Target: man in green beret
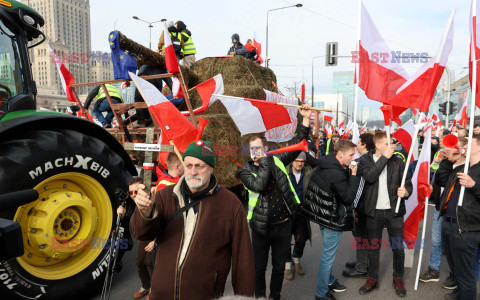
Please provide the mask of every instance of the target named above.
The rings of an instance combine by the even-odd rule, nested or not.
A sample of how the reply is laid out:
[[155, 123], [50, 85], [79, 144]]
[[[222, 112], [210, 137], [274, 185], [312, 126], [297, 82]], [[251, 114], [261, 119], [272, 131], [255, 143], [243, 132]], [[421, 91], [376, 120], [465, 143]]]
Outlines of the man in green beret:
[[[245, 213], [241, 201], [229, 190], [219, 185], [213, 173], [215, 166], [215, 155], [211, 142], [199, 140], [190, 144], [183, 155], [185, 171], [177, 184], [168, 186], [156, 193], [155, 197], [150, 198], [144, 191], [144, 186], [140, 185], [135, 201], [137, 206], [131, 220], [131, 234], [140, 241], [158, 240], [158, 247], [151, 285], [150, 300], [169, 299], [216, 299], [223, 295], [226, 279], [232, 267], [232, 284], [235, 295], [254, 296], [254, 257]], [[178, 217], [172, 217], [177, 211]], [[184, 212], [178, 213], [183, 208]]]

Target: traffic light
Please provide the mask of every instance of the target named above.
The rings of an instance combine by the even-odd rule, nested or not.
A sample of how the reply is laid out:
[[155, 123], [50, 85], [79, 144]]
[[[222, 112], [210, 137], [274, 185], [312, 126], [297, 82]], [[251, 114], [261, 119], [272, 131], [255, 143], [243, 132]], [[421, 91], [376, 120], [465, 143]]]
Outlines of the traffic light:
[[446, 113], [447, 109], [446, 111], [447, 102], [445, 102], [438, 105], [440, 106], [439, 111], [439, 112], [443, 114], [444, 115], [448, 114]]
[[456, 104], [451, 102], [450, 101], [449, 110], [449, 115], [453, 115], [454, 111], [456, 111]]
[[338, 58], [337, 59], [338, 53], [338, 42], [328, 42], [326, 46], [326, 53], [325, 58], [326, 58], [325, 62], [326, 66], [336, 66]]

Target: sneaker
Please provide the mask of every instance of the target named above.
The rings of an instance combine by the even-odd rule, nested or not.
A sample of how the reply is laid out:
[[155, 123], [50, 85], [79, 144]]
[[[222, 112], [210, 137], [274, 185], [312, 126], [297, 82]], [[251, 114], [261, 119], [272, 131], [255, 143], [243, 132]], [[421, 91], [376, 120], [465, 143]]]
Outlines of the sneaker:
[[285, 279], [290, 281], [294, 279], [294, 273], [292, 269], [285, 269], [284, 273], [284, 277]]
[[460, 299], [460, 294], [457, 289], [453, 292], [448, 294], [445, 294], [444, 298], [448, 300], [456, 300]]
[[315, 296], [315, 300], [336, 300], [336, 299], [331, 292], [330, 290], [324, 297]]
[[367, 277], [367, 281], [359, 290], [359, 292], [362, 296], [371, 292], [375, 289], [378, 288], [378, 282], [375, 278], [371, 277]]
[[328, 285], [330, 291], [338, 292], [342, 292], [346, 291], [347, 287], [343, 285], [338, 282], [338, 280], [335, 280], [335, 282], [331, 284]]
[[298, 263], [294, 263], [295, 271], [298, 275], [305, 275], [305, 272], [301, 264], [300, 263], [296, 264]]
[[428, 267], [428, 270], [423, 274], [419, 277], [419, 280], [423, 282], [438, 282], [439, 280], [439, 271], [435, 270], [430, 267]]
[[148, 289], [140, 288], [140, 290], [136, 292], [133, 296], [134, 299], [140, 299], [147, 295], [148, 295], [150, 290]]
[[366, 272], [359, 272], [355, 269], [347, 269], [342, 272], [342, 274], [343, 276], [349, 278], [366, 277], [368, 276], [368, 273]]
[[347, 262], [345, 265], [346, 268], [349, 269], [355, 269], [356, 265], [356, 261], [352, 262]]
[[450, 271], [450, 274], [448, 278], [441, 284], [441, 287], [446, 289], [451, 290], [457, 289], [457, 283], [455, 278], [453, 274]]
[[393, 279], [393, 283], [397, 296], [402, 297], [402, 298], [406, 296], [406, 291], [403, 277], [399, 276], [394, 276]]

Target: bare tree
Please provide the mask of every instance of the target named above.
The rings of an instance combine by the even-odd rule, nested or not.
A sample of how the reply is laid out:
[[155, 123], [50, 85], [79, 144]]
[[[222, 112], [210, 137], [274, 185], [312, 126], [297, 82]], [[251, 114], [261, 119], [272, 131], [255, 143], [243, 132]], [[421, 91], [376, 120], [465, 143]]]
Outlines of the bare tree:
[[293, 81], [293, 82], [287, 85], [285, 85], [286, 96], [290, 97], [294, 97], [300, 99], [301, 91], [301, 85], [302, 85], [301, 81]]

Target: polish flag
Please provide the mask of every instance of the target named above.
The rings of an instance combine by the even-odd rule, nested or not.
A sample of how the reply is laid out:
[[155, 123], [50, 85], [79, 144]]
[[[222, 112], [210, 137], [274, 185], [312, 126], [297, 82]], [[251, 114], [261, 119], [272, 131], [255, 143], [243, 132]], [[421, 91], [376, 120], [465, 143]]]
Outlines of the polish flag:
[[[478, 13], [480, 9], [477, 0], [472, 0], [470, 18], [470, 34], [471, 38], [470, 45], [469, 70], [469, 78], [470, 86], [472, 86], [473, 74], [473, 68], [472, 61], [480, 59], [480, 49], [477, 42], [480, 38], [480, 28], [476, 18]], [[477, 67], [476, 69], [477, 73], [476, 80], [476, 93], [475, 102], [477, 107], [480, 107], [480, 70], [477, 63]]]
[[[215, 94], [220, 95], [224, 94], [224, 89], [223, 78], [221, 74], [219, 74], [197, 85], [196, 89], [199, 94], [202, 101], [202, 106], [193, 110], [194, 114], [204, 113], [207, 109], [209, 107], [216, 101], [216, 97], [211, 95]], [[181, 114], [187, 116], [190, 114], [189, 111], [182, 111]]]
[[129, 71], [130, 76], [135, 84], [138, 90], [147, 104], [150, 112], [162, 129], [162, 140], [173, 141], [178, 150], [183, 152], [191, 142], [195, 141], [197, 134], [197, 128], [182, 115], [178, 110], [154, 85], [130, 72]]
[[423, 112], [427, 112], [439, 82], [444, 72], [453, 45], [454, 25], [454, 17], [455, 11], [452, 11], [436, 56], [433, 57], [426, 63], [419, 68], [414, 75], [413, 75], [397, 90], [395, 95], [387, 100], [385, 103], [406, 108], [418, 108]]
[[262, 49], [262, 45], [258, 37], [254, 31], [253, 43], [255, 48], [256, 48], [257, 52], [257, 60], [261, 65], [263, 62], [263, 58], [261, 57]]
[[367, 124], [367, 121], [360, 130], [360, 134], [362, 134], [366, 131], [367, 127], [366, 128]]
[[[458, 99], [459, 103], [458, 107], [459, 107], [458, 111], [454, 119], [455, 123], [456, 124], [454, 125], [459, 124], [464, 128], [465, 128], [468, 120], [467, 111], [468, 99], [470, 94], [470, 90], [466, 90], [459, 94]], [[461, 107], [460, 105], [461, 102]]]
[[164, 36], [165, 46], [164, 50], [165, 56], [165, 61], [166, 67], [169, 73], [178, 73], [180, 72], [179, 67], [179, 65], [175, 52], [166, 23], [164, 23]]
[[[358, 73], [358, 81], [359, 87], [363, 89], [369, 99], [383, 102], [395, 95], [396, 90], [407, 81], [408, 74], [404, 68], [398, 63], [392, 62], [390, 57], [391, 51], [378, 30], [365, 7], [361, 2], [361, 21], [360, 38], [357, 55], [353, 58], [359, 60]], [[382, 56], [385, 53], [387, 57]]]
[[73, 94], [72, 85], [75, 81], [74, 77], [73, 76], [58, 57], [56, 54], [49, 45], [47, 45], [53, 59], [56, 64], [60, 77], [62, 85], [63, 88], [66, 94], [68, 100], [71, 102], [77, 103], [76, 99]]
[[348, 134], [349, 134], [353, 127], [353, 125], [354, 123], [350, 120], [347, 125], [342, 137], [342, 139], [346, 139], [348, 138]]
[[340, 134], [341, 134], [340, 131], [343, 133], [343, 127], [345, 126], [345, 122], [343, 118], [342, 118], [338, 125], [338, 128], [337, 129]]
[[323, 118], [325, 122], [330, 122], [334, 119], [334, 115], [333, 114], [328, 112], [324, 112]]
[[421, 152], [412, 178], [413, 190], [412, 194], [405, 203], [406, 207], [406, 213], [404, 216], [404, 238], [409, 250], [414, 248], [417, 237], [419, 222], [424, 219], [425, 199], [430, 196], [430, 190], [429, 186], [430, 172], [431, 144], [431, 134], [432, 126], [428, 126], [425, 132], [425, 137]]
[[411, 119], [408, 121], [402, 126], [394, 132], [392, 134], [393, 137], [401, 143], [404, 148], [408, 151], [410, 151], [412, 141], [414, 140], [415, 129], [415, 125]]
[[305, 82], [306, 81], [302, 80], [301, 91], [301, 102], [304, 103], [305, 103]]
[[242, 137], [243, 136], [250, 133], [257, 133], [264, 132], [277, 127], [288, 124], [291, 122], [287, 109], [283, 106], [269, 101], [252, 99], [218, 95], [213, 95], [224, 105], [240, 132]]

